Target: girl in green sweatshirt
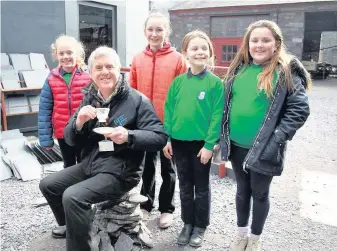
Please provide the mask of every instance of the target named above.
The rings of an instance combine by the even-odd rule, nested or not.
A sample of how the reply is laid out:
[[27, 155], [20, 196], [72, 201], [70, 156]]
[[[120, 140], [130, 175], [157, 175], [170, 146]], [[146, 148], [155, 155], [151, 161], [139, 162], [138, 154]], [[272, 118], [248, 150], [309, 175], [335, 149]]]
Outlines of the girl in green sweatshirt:
[[[287, 52], [281, 30], [275, 22], [264, 20], [260, 20], [251, 24], [248, 28], [241, 47], [229, 68], [225, 80], [225, 90], [226, 103], [224, 109], [222, 130], [220, 140], [222, 161], [231, 161], [237, 184], [236, 198], [237, 234], [230, 246], [230, 251], [262, 251], [261, 236], [270, 208], [269, 193], [273, 177], [281, 175], [284, 167], [287, 142], [293, 138], [297, 130], [303, 126], [310, 113], [309, 103], [306, 91], [311, 85], [310, 75], [299, 60]], [[252, 217], [251, 225], [249, 220], [251, 215]], [[252, 207], [252, 215], [250, 213]]]
[[222, 81], [215, 75], [207, 69], [207, 65], [212, 65], [214, 54], [213, 46], [208, 36], [203, 32], [197, 30], [187, 34], [184, 39], [182, 45], [182, 53], [189, 62], [190, 66], [188, 72], [175, 78], [169, 90], [165, 104], [164, 115], [164, 125], [170, 139], [163, 151], [165, 156], [169, 159], [174, 157], [176, 164], [180, 188], [181, 210], [181, 216], [184, 223], [184, 226], [178, 238], [178, 244], [183, 245], [189, 244], [196, 247], [201, 246], [203, 241], [204, 232], [209, 224], [210, 210], [210, 194], [209, 175], [211, 163], [212, 151], [215, 144], [219, 140], [224, 101], [224, 91]]

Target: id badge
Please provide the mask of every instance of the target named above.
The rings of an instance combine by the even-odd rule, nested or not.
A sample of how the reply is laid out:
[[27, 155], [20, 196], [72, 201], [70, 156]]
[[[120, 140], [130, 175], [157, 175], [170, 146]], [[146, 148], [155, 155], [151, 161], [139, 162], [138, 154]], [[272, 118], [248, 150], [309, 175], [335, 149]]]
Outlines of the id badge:
[[108, 140], [105, 140], [97, 142], [99, 143], [99, 151], [102, 152], [114, 151], [114, 145], [113, 141]]

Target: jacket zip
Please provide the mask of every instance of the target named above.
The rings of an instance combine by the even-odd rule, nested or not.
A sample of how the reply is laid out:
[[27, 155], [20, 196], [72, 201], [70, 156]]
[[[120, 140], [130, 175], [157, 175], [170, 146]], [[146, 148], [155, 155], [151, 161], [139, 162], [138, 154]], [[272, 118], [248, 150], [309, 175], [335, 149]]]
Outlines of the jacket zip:
[[155, 52], [153, 58], [152, 63], [153, 61], [152, 76], [151, 91], [151, 95], [150, 99], [152, 103], [153, 101], [153, 97], [154, 81], [155, 66], [156, 62], [156, 54]]
[[[225, 126], [224, 126], [229, 120], [229, 115], [231, 103], [230, 101], [230, 97], [232, 90], [234, 82], [234, 77], [233, 78], [229, 86], [229, 90], [227, 95], [226, 106], [228, 107], [226, 117], [225, 123], [223, 123], [223, 132], [225, 132]], [[227, 151], [228, 149], [227, 158], [230, 154], [231, 150], [229, 134], [229, 124], [228, 126], [228, 130], [226, 130], [226, 139], [228, 143], [227, 146], [228, 144]], [[239, 66], [239, 67], [235, 72], [234, 76], [236, 75], [238, 71], [243, 67], [241, 66]]]
[[77, 69], [76, 69], [71, 77], [70, 82], [69, 80], [69, 85], [67, 85], [68, 89], [68, 104], [69, 112], [70, 118], [72, 114], [71, 103], [71, 85], [76, 73], [77, 73]]
[[[247, 173], [248, 173], [246, 169], [247, 161], [250, 156], [255, 145], [258, 141], [256, 140], [258, 139], [260, 134], [264, 127], [267, 120], [269, 120], [269, 116], [273, 105], [276, 99], [276, 97], [275, 95], [270, 105], [268, 110], [267, 115], [266, 115], [262, 125], [257, 135], [254, 140], [253, 145], [249, 151], [247, 155], [244, 160], [243, 165], [243, 170]], [[278, 91], [279, 85], [276, 88], [276, 92], [275, 92], [278, 96]]]
[[[109, 110], [117, 105], [125, 94], [119, 94], [122, 95], [117, 100], [113, 99], [108, 105]], [[92, 151], [90, 157], [88, 161], [90, 167], [89, 169], [89, 173], [92, 174], [92, 167], [93, 169], [92, 163], [92, 159], [93, 161], [95, 151]], [[104, 103], [102, 106], [101, 100], [102, 99], [97, 96], [96, 92], [90, 94], [90, 93], [88, 92], [92, 91], [90, 89], [87, 93], [90, 95], [92, 95], [95, 100], [99, 102], [102, 107], [104, 107]], [[118, 95], [117, 93], [116, 96]]]
[[68, 92], [67, 94], [68, 98], [68, 107], [70, 118], [72, 114], [71, 113], [71, 89], [70, 87], [77, 71], [76, 69], [73, 75], [72, 73], [72, 75], [68, 85], [67, 84], [64, 79], [64, 78], [59, 75], [55, 75], [58, 77], [63, 81], [67, 88]]
[[66, 83], [64, 79], [64, 78], [59, 75], [54, 75], [57, 77], [62, 80], [66, 87], [67, 87], [67, 91], [68, 105], [69, 114], [71, 117], [71, 111], [70, 98], [71, 100], [70, 93], [70, 89], [68, 85]]
[[229, 132], [229, 127], [228, 125], [228, 130], [225, 130], [225, 125], [229, 120], [230, 103], [230, 97], [232, 89], [233, 83], [234, 82], [232, 82], [229, 87], [230, 88], [227, 95], [227, 99], [226, 104], [228, 108], [226, 116], [226, 119], [224, 123], [223, 124], [223, 132], [227, 131], [226, 132], [226, 137], [228, 142], [227, 146], [228, 154], [227, 154], [229, 157], [231, 149], [230, 145]]

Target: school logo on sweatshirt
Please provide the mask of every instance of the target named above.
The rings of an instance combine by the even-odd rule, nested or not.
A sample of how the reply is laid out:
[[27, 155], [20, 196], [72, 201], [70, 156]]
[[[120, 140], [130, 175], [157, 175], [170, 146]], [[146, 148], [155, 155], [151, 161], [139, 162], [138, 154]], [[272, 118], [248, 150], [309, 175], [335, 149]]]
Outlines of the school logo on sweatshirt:
[[205, 91], [201, 91], [198, 96], [199, 101], [200, 100], [203, 100], [205, 97], [205, 93], [206, 95]]

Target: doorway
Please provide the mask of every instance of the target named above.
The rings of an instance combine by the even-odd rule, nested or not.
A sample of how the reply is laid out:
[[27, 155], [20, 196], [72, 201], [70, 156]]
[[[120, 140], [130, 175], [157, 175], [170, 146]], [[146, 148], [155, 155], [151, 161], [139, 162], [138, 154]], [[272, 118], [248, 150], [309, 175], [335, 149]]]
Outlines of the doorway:
[[329, 11], [325, 12], [309, 12], [305, 13], [305, 26], [303, 46], [302, 60], [312, 60], [318, 62], [320, 54], [320, 50], [327, 48], [337, 48], [337, 42], [333, 41], [328, 41], [328, 45], [321, 44], [322, 38], [322, 33], [327, 32], [337, 32], [337, 11]]
[[109, 6], [98, 4], [85, 3], [81, 3], [79, 6], [79, 35], [80, 41], [84, 44], [86, 51], [86, 55], [85, 62], [87, 63], [88, 58], [90, 55], [97, 47], [105, 45], [114, 48], [116, 51], [116, 44], [117, 46], [116, 37], [117, 32], [116, 27], [116, 6]]

